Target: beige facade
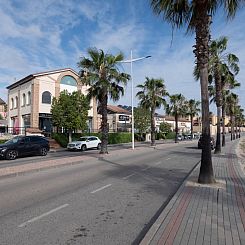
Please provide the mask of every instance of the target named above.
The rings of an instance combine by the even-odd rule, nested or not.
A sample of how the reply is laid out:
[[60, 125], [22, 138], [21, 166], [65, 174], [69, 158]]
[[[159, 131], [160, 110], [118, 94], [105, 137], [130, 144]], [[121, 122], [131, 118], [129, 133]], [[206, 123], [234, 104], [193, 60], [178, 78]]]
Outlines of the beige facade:
[[0, 115], [1, 115], [3, 119], [5, 119], [7, 115], [6, 110], [6, 106], [7, 106], [5, 102], [0, 98]]
[[[59, 96], [60, 92], [66, 90], [70, 93], [74, 91], [81, 90], [83, 94], [87, 94], [88, 86], [82, 86], [79, 82], [79, 76], [73, 69], [68, 68], [58, 70], [40, 73], [32, 74], [22, 79], [7, 87], [8, 91], [8, 123], [9, 127], [25, 127], [38, 128], [45, 131], [50, 131], [52, 127], [51, 120], [52, 117], [51, 112], [51, 104], [53, 97]], [[90, 104], [91, 108], [88, 113], [90, 130], [94, 130], [93, 127], [97, 125], [97, 108], [96, 101], [93, 99]]]

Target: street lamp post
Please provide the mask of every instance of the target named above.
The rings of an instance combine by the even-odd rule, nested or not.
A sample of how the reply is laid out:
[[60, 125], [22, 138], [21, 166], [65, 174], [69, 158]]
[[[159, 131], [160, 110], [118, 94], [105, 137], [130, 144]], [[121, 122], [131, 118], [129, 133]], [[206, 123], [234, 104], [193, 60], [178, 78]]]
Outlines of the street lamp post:
[[124, 60], [120, 62], [123, 63], [130, 63], [131, 86], [131, 108], [132, 106], [131, 113], [131, 118], [132, 134], [132, 149], [136, 148], [135, 147], [134, 140], [134, 100], [134, 91], [133, 74], [133, 62], [135, 62], [144, 59], [152, 57], [150, 56], [146, 56], [138, 58], [134, 58], [133, 60], [133, 53], [131, 49], [131, 51], [130, 60]]

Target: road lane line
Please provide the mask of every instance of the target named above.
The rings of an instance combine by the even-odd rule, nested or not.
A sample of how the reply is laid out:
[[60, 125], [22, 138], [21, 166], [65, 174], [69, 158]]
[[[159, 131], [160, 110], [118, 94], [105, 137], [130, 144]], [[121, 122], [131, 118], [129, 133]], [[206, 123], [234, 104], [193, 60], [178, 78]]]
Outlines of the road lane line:
[[165, 160], [170, 160], [172, 158], [168, 158]]
[[125, 177], [122, 178], [125, 180], [135, 175], [136, 174], [131, 174]]
[[109, 187], [111, 186], [111, 184], [107, 184], [109, 185], [106, 185], [102, 187], [91, 192], [91, 194], [93, 194], [99, 191]]
[[69, 204], [66, 204], [62, 205], [45, 213], [44, 213], [39, 216], [33, 218], [19, 225], [18, 227], [21, 228], [25, 226], [30, 223], [34, 222], [55, 212], [68, 206], [69, 206]]
[[144, 171], [152, 167], [153, 166], [149, 166], [145, 168], [140, 171]]

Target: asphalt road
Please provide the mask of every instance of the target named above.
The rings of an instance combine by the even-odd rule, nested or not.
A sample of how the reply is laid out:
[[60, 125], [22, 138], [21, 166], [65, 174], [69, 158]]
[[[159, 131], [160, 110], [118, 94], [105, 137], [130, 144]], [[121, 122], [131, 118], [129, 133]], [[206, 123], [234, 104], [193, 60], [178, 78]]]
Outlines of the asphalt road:
[[[0, 180], [0, 245], [6, 245], [23, 244], [28, 245], [49, 244], [103, 244], [107, 245], [126, 244], [137, 244], [152, 223], [154, 218], [176, 191], [187, 175], [200, 159], [201, 151], [196, 148], [197, 142], [191, 141], [179, 144], [159, 145], [155, 148], [147, 146], [138, 147], [134, 151], [127, 149], [123, 149], [114, 154], [101, 157], [93, 151], [89, 151], [83, 154], [90, 154], [90, 160], [76, 165], [63, 167]], [[39, 157], [21, 160], [25, 161], [39, 161]], [[55, 157], [56, 153], [52, 153], [51, 157]]]

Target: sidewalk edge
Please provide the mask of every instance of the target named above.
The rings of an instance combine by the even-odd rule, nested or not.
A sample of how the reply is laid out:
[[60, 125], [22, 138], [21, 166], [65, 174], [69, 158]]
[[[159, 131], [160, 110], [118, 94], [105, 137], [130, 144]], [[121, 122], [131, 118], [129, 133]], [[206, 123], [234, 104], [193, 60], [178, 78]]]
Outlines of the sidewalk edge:
[[139, 245], [149, 245], [152, 240], [169, 212], [176, 201], [178, 196], [180, 195], [182, 190], [185, 186], [188, 179], [194, 171], [198, 168], [201, 161], [200, 159], [190, 171], [185, 178], [182, 183], [178, 188], [176, 192], [170, 198], [167, 203], [166, 203], [160, 208], [161, 210], [160, 214], [153, 224], [152, 224], [150, 228], [144, 236], [140, 241]]

